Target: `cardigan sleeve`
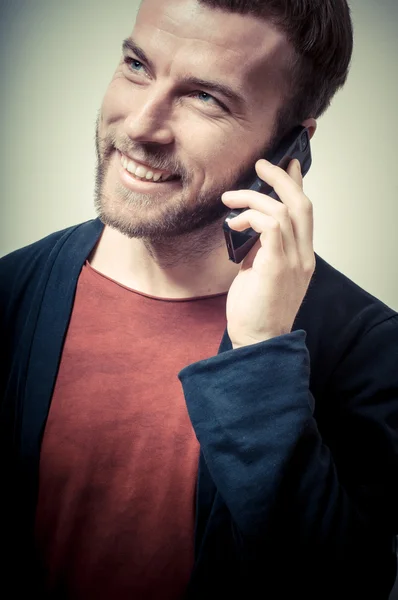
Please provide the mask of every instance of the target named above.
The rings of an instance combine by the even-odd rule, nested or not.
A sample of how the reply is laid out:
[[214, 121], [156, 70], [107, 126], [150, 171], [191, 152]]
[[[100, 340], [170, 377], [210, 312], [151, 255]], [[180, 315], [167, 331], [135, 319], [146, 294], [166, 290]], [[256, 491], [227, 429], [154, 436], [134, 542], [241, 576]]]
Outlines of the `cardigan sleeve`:
[[[250, 539], [261, 539], [270, 529], [275, 512], [283, 506], [302, 547], [318, 548], [325, 547], [342, 557], [353, 550], [349, 543], [370, 538], [377, 531], [391, 536], [398, 532], [398, 333], [398, 319], [396, 315], [374, 327], [363, 336], [335, 368], [330, 389], [343, 421], [336, 433], [341, 434], [341, 447], [330, 448], [323, 439], [314, 416], [315, 400], [309, 390], [310, 363], [305, 331], [300, 330], [257, 344], [229, 351], [188, 366], [179, 373], [190, 417], [215, 486], [223, 498], [240, 533]], [[341, 458], [346, 450], [347, 464]], [[350, 442], [355, 450], [347, 448]]]

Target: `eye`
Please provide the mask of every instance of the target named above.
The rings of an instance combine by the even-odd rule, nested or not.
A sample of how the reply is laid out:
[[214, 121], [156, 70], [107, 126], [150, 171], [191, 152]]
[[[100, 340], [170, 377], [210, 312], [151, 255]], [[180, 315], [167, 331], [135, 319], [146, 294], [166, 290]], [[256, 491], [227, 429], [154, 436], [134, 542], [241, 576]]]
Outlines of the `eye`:
[[125, 64], [128, 66], [131, 71], [136, 72], [141, 72], [141, 67], [144, 71], [145, 70], [144, 66], [141, 62], [134, 58], [125, 55], [124, 60]]
[[191, 97], [196, 96], [200, 99], [202, 103], [212, 105], [223, 109], [226, 110], [226, 108], [221, 102], [211, 95], [206, 92], [200, 91], [196, 91], [198, 92], [193, 92], [189, 94]]

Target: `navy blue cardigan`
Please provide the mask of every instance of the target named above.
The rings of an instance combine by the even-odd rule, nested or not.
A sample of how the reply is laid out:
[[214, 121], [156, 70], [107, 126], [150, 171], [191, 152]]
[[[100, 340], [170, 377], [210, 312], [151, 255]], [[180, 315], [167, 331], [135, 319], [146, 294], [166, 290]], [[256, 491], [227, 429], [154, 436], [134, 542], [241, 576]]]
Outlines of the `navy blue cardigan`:
[[[387, 599], [396, 574], [395, 537], [398, 531], [398, 314], [316, 256], [316, 269], [291, 333], [234, 351], [225, 331], [217, 356], [184, 367], [179, 376], [193, 426], [201, 446], [197, 487], [195, 542], [195, 563], [186, 597], [192, 599], [239, 597], [244, 598], [284, 599], [299, 595], [309, 599], [362, 598]], [[1, 428], [0, 432], [1, 488], [0, 532], [2, 588], [8, 580], [17, 598], [40, 589], [42, 572], [34, 551], [33, 527], [37, 495], [40, 446], [53, 391], [80, 270], [104, 228], [97, 219], [51, 235], [0, 260], [1, 360]]]

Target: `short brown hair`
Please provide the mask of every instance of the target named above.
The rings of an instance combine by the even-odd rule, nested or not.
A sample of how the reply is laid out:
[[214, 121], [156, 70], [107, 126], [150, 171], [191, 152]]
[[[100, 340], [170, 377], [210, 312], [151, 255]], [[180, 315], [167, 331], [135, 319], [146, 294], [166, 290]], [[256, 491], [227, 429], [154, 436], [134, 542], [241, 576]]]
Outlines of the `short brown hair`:
[[334, 95], [344, 84], [347, 78], [353, 49], [353, 30], [350, 9], [346, 0], [198, 0], [201, 4], [230, 12], [254, 15], [269, 21], [285, 33], [295, 52], [295, 57], [290, 68], [290, 80], [286, 99], [283, 107], [278, 116], [274, 133], [276, 137], [283, 134], [286, 130], [310, 117], [317, 118], [323, 114], [329, 106]]

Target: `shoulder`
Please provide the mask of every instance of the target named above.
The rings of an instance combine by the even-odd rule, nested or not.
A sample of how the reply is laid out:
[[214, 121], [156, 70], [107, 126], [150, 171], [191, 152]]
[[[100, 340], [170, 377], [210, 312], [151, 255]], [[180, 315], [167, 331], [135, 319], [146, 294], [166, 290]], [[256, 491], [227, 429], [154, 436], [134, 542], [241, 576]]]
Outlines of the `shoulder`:
[[11, 252], [0, 259], [0, 269], [2, 274], [12, 273], [16, 269], [20, 270], [23, 267], [32, 267], [38, 262], [47, 260], [53, 250], [60, 247], [67, 242], [70, 237], [74, 234], [74, 244], [84, 243], [87, 238], [97, 235], [103, 227], [97, 218], [89, 221], [66, 228], [50, 234], [35, 242]]
[[398, 313], [392, 308], [320, 257], [316, 254], [316, 268], [307, 293], [307, 301], [310, 306], [311, 312], [313, 318], [317, 315], [324, 325], [332, 324], [341, 332], [345, 327], [354, 325], [363, 332], [386, 320], [397, 317]]
[[[362, 352], [368, 353], [372, 351], [372, 347], [384, 347], [379, 356], [373, 353], [373, 362], [380, 364], [385, 356], [396, 348], [398, 343], [398, 313], [392, 308], [363, 288], [316, 254], [316, 268], [295, 322], [295, 329], [303, 329], [306, 333], [306, 344], [310, 353], [313, 384], [322, 388], [336, 370], [337, 366], [347, 361], [348, 357], [357, 357], [359, 362], [364, 359]], [[391, 367], [391, 361], [385, 361], [386, 366]]]
[[63, 256], [69, 255], [70, 252], [83, 253], [90, 244], [94, 245], [102, 230], [103, 226], [99, 219], [95, 219], [55, 232], [33, 243], [14, 251], [0, 259], [0, 306], [3, 316], [6, 311], [6, 305], [17, 304], [21, 295], [25, 295], [37, 287], [39, 281], [51, 267], [55, 260], [63, 260]]

